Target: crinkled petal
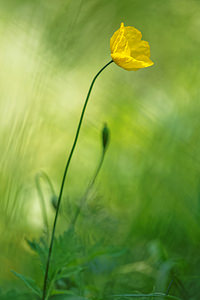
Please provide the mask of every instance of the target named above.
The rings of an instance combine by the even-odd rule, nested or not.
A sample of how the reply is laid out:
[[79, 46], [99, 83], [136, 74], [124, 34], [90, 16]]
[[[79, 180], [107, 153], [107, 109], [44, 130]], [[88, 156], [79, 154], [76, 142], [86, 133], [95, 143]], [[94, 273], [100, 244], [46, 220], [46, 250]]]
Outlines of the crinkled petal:
[[142, 38], [142, 34], [139, 30], [134, 27], [129, 26], [125, 26], [127, 27], [124, 27], [124, 35], [126, 39], [128, 42], [130, 48], [131, 48], [136, 44], [140, 42]]
[[137, 60], [133, 58], [130, 56], [126, 56], [120, 53], [113, 53], [115, 54], [111, 54], [111, 56], [114, 62], [119, 66], [127, 70], [137, 70], [141, 68], [145, 68], [150, 66], [154, 64], [147, 56], [139, 56]]
[[111, 38], [110, 43], [111, 53], [119, 52], [123, 52], [125, 54], [130, 55], [130, 50], [128, 42], [124, 35], [125, 28], [122, 22], [120, 29], [119, 29], [115, 32]]
[[143, 40], [138, 43], [132, 44], [132, 45], [131, 47], [129, 42], [128, 42], [130, 47], [131, 53], [131, 57], [135, 58], [136, 60], [139, 56], [143, 55], [144, 56], [150, 57], [150, 47], [148, 42]]

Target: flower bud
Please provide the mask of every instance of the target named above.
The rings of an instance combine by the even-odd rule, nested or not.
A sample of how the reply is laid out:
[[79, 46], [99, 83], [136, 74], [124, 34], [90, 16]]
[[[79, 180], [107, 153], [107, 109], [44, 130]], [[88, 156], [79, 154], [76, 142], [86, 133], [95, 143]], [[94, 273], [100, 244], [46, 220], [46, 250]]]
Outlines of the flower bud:
[[51, 198], [51, 203], [54, 209], [56, 210], [57, 208], [57, 202], [58, 200], [56, 195], [53, 195]]
[[105, 123], [103, 128], [102, 131], [102, 142], [104, 151], [105, 151], [108, 145], [110, 138], [110, 133], [106, 123]]

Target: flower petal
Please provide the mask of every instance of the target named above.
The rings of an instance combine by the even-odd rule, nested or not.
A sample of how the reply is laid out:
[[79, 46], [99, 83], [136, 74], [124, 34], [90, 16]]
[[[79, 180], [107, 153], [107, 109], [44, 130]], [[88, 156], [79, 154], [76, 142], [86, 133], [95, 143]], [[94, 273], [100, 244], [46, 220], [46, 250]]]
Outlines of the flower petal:
[[115, 54], [111, 54], [111, 56], [114, 62], [119, 66], [127, 70], [133, 70], [135, 71], [141, 68], [145, 68], [150, 66], [154, 64], [147, 56], [139, 56], [137, 60], [133, 58], [130, 56], [126, 56], [120, 53], [113, 53]]
[[148, 42], [143, 40], [138, 43], [132, 44], [132, 45], [131, 47], [129, 42], [128, 41], [130, 48], [131, 52], [131, 56], [136, 59], [140, 56], [142, 55], [145, 56], [150, 57], [150, 47]]
[[153, 63], [150, 59], [150, 47], [148, 42], [141, 40], [142, 36], [141, 32], [135, 28], [130, 26], [125, 27], [123, 22], [120, 27], [113, 35], [110, 40], [111, 56], [114, 62], [121, 67], [127, 70], [136, 70], [147, 67], [153, 65]]
[[130, 49], [131, 48], [136, 44], [141, 41], [142, 37], [142, 33], [137, 29], [135, 27], [127, 26], [125, 27], [124, 28], [124, 35], [129, 44]]
[[125, 30], [124, 23], [121, 23], [121, 27], [114, 33], [110, 40], [110, 43], [111, 53], [122, 52], [125, 54], [130, 55], [130, 50], [127, 39], [125, 38], [124, 34]]

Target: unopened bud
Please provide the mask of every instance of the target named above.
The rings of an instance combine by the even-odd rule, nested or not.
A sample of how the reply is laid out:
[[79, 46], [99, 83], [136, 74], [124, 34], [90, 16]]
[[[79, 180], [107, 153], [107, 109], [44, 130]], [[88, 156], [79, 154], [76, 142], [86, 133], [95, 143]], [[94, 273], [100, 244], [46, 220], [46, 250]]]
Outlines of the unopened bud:
[[106, 150], [107, 147], [110, 139], [110, 133], [106, 123], [105, 122], [102, 132], [102, 141], [104, 150]]
[[53, 195], [51, 198], [51, 203], [54, 209], [56, 210], [57, 208], [57, 200], [58, 200], [56, 196], [57, 195]]

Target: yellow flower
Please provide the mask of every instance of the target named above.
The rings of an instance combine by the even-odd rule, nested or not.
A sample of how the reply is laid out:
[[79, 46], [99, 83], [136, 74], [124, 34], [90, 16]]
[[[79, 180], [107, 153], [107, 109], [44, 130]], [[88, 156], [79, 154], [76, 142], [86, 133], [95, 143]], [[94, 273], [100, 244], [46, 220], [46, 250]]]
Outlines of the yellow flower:
[[113, 35], [110, 40], [111, 56], [113, 61], [119, 66], [127, 70], [132, 70], [136, 71], [142, 68], [148, 67], [154, 64], [150, 59], [150, 47], [148, 42], [141, 40], [142, 36], [141, 32], [135, 28], [130, 26], [125, 27], [123, 22], [120, 27]]

